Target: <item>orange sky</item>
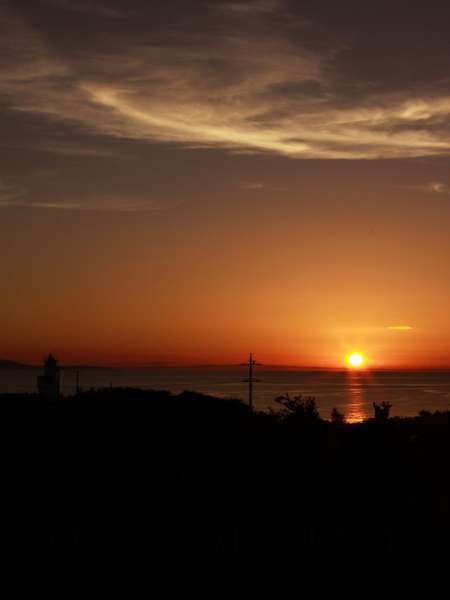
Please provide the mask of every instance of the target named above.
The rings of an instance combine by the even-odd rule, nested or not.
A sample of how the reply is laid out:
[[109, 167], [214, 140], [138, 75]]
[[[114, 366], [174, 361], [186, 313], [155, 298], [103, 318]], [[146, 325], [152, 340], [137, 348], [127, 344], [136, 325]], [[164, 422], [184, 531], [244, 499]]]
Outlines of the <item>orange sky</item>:
[[[301, 201], [304, 193], [294, 189], [280, 200], [274, 192], [237, 190], [229, 204], [213, 209], [205, 202], [187, 204], [171, 211], [149, 214], [95, 214], [43, 211], [9, 211], [2, 222], [1, 255], [14, 257], [5, 264], [7, 286], [1, 317], [4, 356], [34, 362], [51, 349], [65, 362], [144, 363], [156, 360], [189, 363], [237, 362], [251, 349], [263, 363], [340, 366], [348, 352], [356, 349], [367, 355], [368, 366], [414, 366], [450, 364], [449, 266], [449, 247], [442, 204], [423, 214], [421, 203], [394, 194], [382, 214], [372, 198], [362, 198], [351, 207], [327, 199], [306, 205]], [[414, 328], [403, 332], [386, 328], [403, 324]], [[343, 186], [339, 195], [353, 191]], [[327, 182], [324, 194], [330, 195]]]
[[284, 0], [178, 3], [135, 1], [125, 7], [124, 2], [30, 2], [19, 0], [0, 4], [0, 21], [7, 24], [0, 38], [2, 107], [0, 113], [0, 295], [0, 358], [38, 363], [51, 350], [63, 363], [146, 364], [156, 361], [171, 363], [240, 363], [251, 350], [262, 363], [340, 367], [351, 350], [366, 354], [368, 367], [450, 366], [450, 179], [450, 108], [448, 5], [432, 11], [423, 6], [408, 6], [407, 14], [391, 2], [339, 4], [332, 0], [298, 3]]

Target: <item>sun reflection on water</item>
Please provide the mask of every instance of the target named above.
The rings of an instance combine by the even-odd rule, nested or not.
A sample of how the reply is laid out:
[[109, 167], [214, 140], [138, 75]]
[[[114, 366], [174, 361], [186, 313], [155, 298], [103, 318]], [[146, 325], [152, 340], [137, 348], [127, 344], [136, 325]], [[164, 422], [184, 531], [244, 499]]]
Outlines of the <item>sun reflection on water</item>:
[[347, 422], [352, 423], [361, 422], [369, 417], [367, 410], [367, 404], [365, 405], [364, 385], [368, 377], [368, 373], [354, 370], [349, 370], [347, 376], [348, 402], [346, 408], [346, 418]]

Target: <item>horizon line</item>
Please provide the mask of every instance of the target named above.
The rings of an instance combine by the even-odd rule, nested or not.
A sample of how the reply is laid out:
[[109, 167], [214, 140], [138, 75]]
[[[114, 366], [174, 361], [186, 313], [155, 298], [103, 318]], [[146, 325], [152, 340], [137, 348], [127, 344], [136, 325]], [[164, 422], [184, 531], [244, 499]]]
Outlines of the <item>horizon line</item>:
[[[354, 373], [365, 373], [375, 371], [413, 371], [450, 370], [450, 364], [410, 366], [405, 365], [393, 366], [384, 366], [380, 365], [371, 367], [366, 367], [355, 369], [350, 368], [344, 365], [340, 366], [328, 366], [268, 363], [260, 365], [260, 370], [273, 370], [277, 369], [290, 370], [313, 371], [346, 371]], [[153, 363], [138, 363], [132, 364], [118, 363], [114, 364], [90, 363], [60, 363], [60, 369], [143, 369], [166, 368], [170, 369], [183, 368], [187, 369], [230, 368], [237, 368], [243, 366], [239, 363], [184, 363], [157, 362]], [[41, 368], [43, 363], [21, 363], [17, 361], [5, 359], [5, 362], [9, 362], [24, 368]]]

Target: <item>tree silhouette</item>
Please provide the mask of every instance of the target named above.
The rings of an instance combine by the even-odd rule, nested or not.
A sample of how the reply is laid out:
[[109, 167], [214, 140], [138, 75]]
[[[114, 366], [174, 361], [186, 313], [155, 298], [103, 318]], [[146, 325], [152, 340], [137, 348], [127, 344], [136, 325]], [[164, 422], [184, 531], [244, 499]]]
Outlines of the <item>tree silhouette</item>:
[[378, 403], [373, 402], [374, 411], [375, 415], [375, 420], [378, 422], [386, 422], [389, 418], [390, 409], [392, 408], [392, 404], [383, 400], [380, 404], [376, 404]]

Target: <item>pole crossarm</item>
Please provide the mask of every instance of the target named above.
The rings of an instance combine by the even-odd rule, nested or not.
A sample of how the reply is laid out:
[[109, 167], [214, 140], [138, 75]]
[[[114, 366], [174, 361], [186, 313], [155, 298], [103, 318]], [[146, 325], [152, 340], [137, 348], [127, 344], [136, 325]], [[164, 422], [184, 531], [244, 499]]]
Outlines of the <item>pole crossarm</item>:
[[248, 383], [248, 404], [251, 411], [253, 411], [253, 384], [259, 381], [254, 378], [253, 373], [253, 368], [256, 366], [262, 366], [262, 364], [256, 362], [253, 358], [253, 354], [250, 352], [248, 361], [239, 365], [248, 367], [249, 371], [248, 378], [243, 380], [244, 382]]

